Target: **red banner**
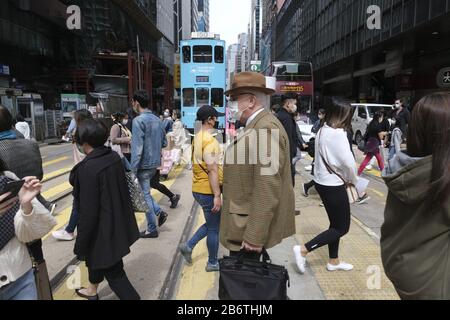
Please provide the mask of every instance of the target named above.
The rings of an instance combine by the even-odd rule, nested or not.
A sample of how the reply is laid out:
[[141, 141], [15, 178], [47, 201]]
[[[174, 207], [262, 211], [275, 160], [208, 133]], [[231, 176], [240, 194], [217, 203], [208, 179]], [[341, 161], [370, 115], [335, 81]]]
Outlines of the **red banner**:
[[311, 82], [292, 82], [278, 81], [276, 91], [277, 89], [277, 93], [282, 94], [291, 93], [295, 93], [299, 95], [304, 95], [309, 96], [313, 95], [313, 83]]

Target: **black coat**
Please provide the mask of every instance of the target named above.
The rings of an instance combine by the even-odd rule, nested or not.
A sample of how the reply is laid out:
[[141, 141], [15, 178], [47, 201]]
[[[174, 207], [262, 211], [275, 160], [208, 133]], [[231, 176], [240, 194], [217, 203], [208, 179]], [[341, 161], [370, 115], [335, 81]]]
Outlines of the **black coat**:
[[289, 113], [283, 108], [277, 113], [277, 117], [282, 124], [286, 131], [289, 139], [290, 147], [290, 153], [291, 159], [295, 158], [297, 154], [297, 149], [299, 146], [300, 142], [297, 133], [297, 129], [298, 127], [292, 115]]
[[130, 253], [130, 247], [139, 239], [139, 232], [128, 189], [123, 165], [119, 156], [109, 148], [101, 147], [91, 152], [87, 157], [72, 170], [70, 177], [70, 182], [74, 188], [73, 193], [76, 205], [79, 209], [78, 235], [76, 240], [74, 252], [80, 260], [86, 261], [87, 266], [93, 269], [105, 269], [114, 265]]

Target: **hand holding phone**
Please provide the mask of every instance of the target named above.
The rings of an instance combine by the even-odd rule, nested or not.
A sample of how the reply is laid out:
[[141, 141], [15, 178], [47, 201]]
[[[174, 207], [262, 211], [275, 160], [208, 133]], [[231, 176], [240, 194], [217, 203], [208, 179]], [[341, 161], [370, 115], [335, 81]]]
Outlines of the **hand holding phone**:
[[4, 188], [0, 191], [0, 196], [5, 196], [1, 198], [0, 199], [0, 204], [1, 204], [10, 200], [17, 197], [22, 187], [25, 183], [25, 181], [21, 180], [19, 181], [12, 181], [8, 182]]

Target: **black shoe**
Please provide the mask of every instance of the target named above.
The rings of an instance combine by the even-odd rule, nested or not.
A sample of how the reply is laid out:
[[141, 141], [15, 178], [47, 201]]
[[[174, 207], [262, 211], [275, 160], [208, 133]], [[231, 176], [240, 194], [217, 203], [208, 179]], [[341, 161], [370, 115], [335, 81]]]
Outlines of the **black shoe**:
[[80, 291], [86, 289], [84, 288], [79, 288], [81, 289], [76, 289], [75, 291], [78, 296], [85, 299], [93, 301], [98, 300], [99, 300], [99, 298], [98, 294], [95, 296], [88, 296], [81, 293]]
[[159, 235], [158, 231], [155, 231], [151, 233], [147, 233], [147, 231], [145, 231], [140, 233], [140, 238], [143, 239], [154, 239], [159, 237]]
[[180, 200], [181, 196], [179, 195], [175, 195], [171, 200], [170, 198], [170, 202], [173, 204], [169, 207], [172, 209], [173, 209], [177, 208], [178, 204], [178, 203]]
[[167, 220], [168, 214], [162, 211], [159, 215], [158, 222], [159, 227], [161, 227]]

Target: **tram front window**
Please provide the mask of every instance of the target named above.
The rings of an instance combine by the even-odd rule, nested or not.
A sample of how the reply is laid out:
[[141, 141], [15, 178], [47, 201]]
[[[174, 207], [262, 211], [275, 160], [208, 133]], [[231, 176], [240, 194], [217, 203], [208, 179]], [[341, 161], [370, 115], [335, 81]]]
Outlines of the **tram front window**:
[[198, 107], [201, 107], [209, 104], [209, 88], [197, 88], [197, 103]]
[[212, 46], [194, 46], [193, 49], [193, 59], [194, 63], [212, 63]]
[[194, 96], [194, 89], [192, 88], [186, 88], [188, 89], [183, 89], [183, 106], [186, 107], [194, 107], [195, 103]]

